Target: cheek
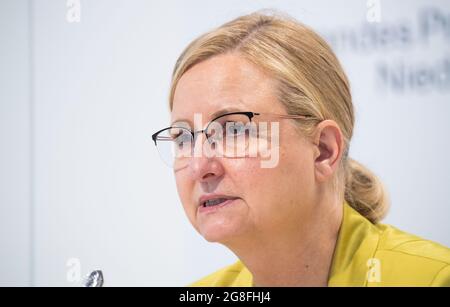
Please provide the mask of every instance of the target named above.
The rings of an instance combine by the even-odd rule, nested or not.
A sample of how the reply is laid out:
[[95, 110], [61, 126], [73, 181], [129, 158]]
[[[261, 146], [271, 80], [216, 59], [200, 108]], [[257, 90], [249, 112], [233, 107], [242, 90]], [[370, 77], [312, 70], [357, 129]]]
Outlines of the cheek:
[[289, 200], [301, 203], [308, 203], [311, 196], [311, 189], [314, 183], [314, 165], [311, 156], [310, 148], [300, 141], [294, 146], [284, 149], [280, 155], [280, 161], [276, 176], [281, 184], [281, 189], [280, 193], [284, 193]]
[[312, 172], [311, 163], [308, 159], [308, 155], [305, 151], [293, 150], [285, 150], [281, 149], [278, 165], [274, 168], [261, 168], [260, 161], [248, 159], [234, 165], [237, 174], [236, 179], [236, 183], [242, 190], [244, 194], [244, 198], [251, 211], [252, 219], [261, 227], [274, 227], [275, 224], [288, 222], [289, 218], [296, 219], [302, 215], [303, 209], [302, 203], [309, 203], [312, 191]]
[[257, 184], [260, 179], [261, 172], [260, 161], [256, 158], [246, 158], [242, 159], [232, 159], [228, 160], [224, 159], [223, 164], [226, 171], [227, 177], [232, 181], [232, 185], [235, 189], [239, 189], [236, 191], [242, 193], [242, 197], [244, 197], [254, 190], [259, 188]]

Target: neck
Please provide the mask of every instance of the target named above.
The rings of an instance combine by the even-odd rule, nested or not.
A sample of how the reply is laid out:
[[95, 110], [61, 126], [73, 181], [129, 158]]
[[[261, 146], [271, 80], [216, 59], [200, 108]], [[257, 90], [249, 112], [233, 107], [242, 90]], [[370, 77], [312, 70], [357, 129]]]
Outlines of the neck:
[[330, 204], [314, 204], [313, 213], [299, 221], [296, 226], [289, 229], [281, 229], [275, 232], [271, 230], [265, 234], [260, 233], [244, 240], [227, 245], [238, 257], [252, 273], [254, 286], [327, 286], [329, 274], [333, 258], [334, 251], [342, 219], [342, 203]]

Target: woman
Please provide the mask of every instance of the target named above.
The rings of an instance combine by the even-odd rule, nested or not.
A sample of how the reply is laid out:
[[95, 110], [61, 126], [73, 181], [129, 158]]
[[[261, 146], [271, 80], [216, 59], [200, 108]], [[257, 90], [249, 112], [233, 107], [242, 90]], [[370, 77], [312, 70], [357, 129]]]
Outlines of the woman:
[[181, 55], [175, 66], [170, 94], [171, 126], [154, 133], [153, 138], [162, 158], [174, 168], [178, 192], [186, 214], [193, 226], [207, 241], [222, 243], [238, 256], [239, 261], [196, 282], [192, 286], [375, 286], [379, 285], [450, 286], [450, 252], [448, 248], [378, 223], [388, 210], [388, 199], [380, 181], [364, 166], [348, 157], [349, 144], [353, 133], [354, 115], [348, 80], [336, 57], [326, 42], [310, 29], [288, 17], [255, 13], [235, 19], [194, 40]]

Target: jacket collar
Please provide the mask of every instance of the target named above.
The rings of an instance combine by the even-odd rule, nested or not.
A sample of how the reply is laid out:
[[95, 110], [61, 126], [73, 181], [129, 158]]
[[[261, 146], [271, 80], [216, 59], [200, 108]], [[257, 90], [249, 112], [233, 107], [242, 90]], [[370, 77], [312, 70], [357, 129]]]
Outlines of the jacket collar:
[[343, 218], [334, 254], [328, 282], [328, 286], [363, 286], [367, 285], [367, 276], [371, 260], [375, 255], [380, 237], [380, 229], [360, 214], [345, 201], [343, 208]]

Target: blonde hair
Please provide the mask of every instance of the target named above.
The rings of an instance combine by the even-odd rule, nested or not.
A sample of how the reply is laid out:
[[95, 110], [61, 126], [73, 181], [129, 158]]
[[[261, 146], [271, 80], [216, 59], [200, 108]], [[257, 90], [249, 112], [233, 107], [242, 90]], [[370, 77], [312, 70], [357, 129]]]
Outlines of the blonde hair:
[[207, 59], [217, 55], [234, 52], [266, 71], [277, 81], [277, 96], [286, 109], [288, 114], [297, 114], [310, 115], [312, 120], [302, 121], [298, 128], [305, 136], [312, 136], [314, 129], [318, 122], [327, 119], [333, 120], [339, 125], [344, 137], [344, 153], [334, 180], [334, 185], [342, 197], [355, 209], [372, 222], [376, 223], [384, 217], [388, 208], [388, 198], [382, 184], [374, 174], [361, 164], [348, 157], [349, 143], [353, 133], [354, 113], [349, 84], [348, 80], [338, 60], [327, 43], [311, 29], [285, 14], [275, 13], [271, 14], [256, 12], [235, 19], [202, 35], [190, 43], [178, 58], [173, 73], [169, 99], [170, 109], [172, 109], [175, 89], [182, 75], [193, 66]]

